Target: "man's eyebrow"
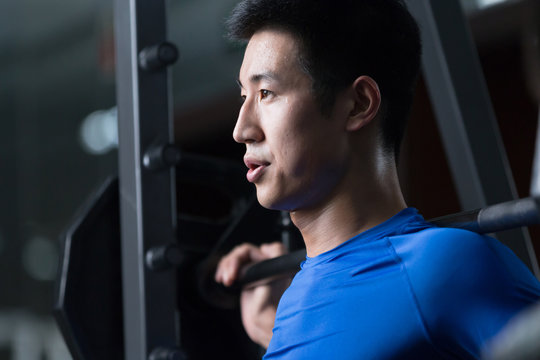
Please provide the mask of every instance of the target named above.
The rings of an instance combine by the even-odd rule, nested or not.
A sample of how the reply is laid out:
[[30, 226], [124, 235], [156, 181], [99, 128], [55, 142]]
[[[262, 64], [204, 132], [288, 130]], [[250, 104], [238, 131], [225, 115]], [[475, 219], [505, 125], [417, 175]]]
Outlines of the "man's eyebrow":
[[[251, 75], [249, 79], [251, 83], [257, 83], [263, 80], [270, 80], [275, 81], [279, 79], [277, 75], [275, 73], [271, 72], [263, 72], [263, 73]], [[240, 80], [240, 79], [237, 79], [236, 81], [239, 87], [243, 89], [243, 85]]]

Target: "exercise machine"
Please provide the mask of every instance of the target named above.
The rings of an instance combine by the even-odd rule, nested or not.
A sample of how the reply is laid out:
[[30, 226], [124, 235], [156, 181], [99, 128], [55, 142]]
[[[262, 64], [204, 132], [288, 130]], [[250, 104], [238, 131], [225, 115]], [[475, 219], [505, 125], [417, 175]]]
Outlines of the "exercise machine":
[[[174, 146], [173, 138], [169, 65], [178, 58], [179, 50], [166, 39], [166, 6], [164, 0], [115, 0], [115, 11], [117, 70], [117, 96], [119, 120], [119, 176], [102, 187], [85, 207], [64, 238], [61, 276], [58, 282], [56, 315], [73, 356], [78, 359], [107, 358], [135, 360], [194, 359], [212, 358], [212, 351], [229, 354], [232, 358], [251, 358], [257, 354], [246, 339], [239, 324], [235, 310], [209, 310], [202, 299], [216, 299], [206, 281], [214, 258], [236, 242], [247, 241], [245, 223], [273, 229], [265, 235], [289, 237], [293, 232], [283, 226], [287, 219], [279, 214], [270, 215], [253, 205], [253, 197], [235, 181], [231, 181], [238, 193], [222, 223], [201, 225], [194, 221], [181, 221], [177, 209], [183, 206], [177, 195], [187, 186], [179, 172], [196, 174], [211, 163], [226, 180], [234, 178], [234, 166], [214, 164], [211, 159], [187, 155]], [[537, 197], [516, 202], [516, 192], [478, 60], [459, 1], [407, 0], [409, 7], [421, 26], [424, 46], [423, 71], [463, 209], [484, 209], [455, 217], [444, 226], [466, 223], [477, 230], [482, 228], [484, 214], [500, 209], [499, 217], [490, 217], [498, 226], [490, 231], [514, 228], [497, 234], [538, 276], [538, 266], [528, 233], [522, 226], [538, 221]], [[269, 266], [269, 272], [260, 275], [265, 264], [256, 265], [243, 279], [244, 283], [272, 275], [277, 267], [297, 266], [302, 253], [295, 253], [286, 264]], [[219, 327], [216, 318], [225, 317], [230, 331], [214, 330], [224, 336], [221, 342], [208, 347], [198, 335]], [[210, 239], [208, 245], [198, 249], [189, 241], [193, 237]]]

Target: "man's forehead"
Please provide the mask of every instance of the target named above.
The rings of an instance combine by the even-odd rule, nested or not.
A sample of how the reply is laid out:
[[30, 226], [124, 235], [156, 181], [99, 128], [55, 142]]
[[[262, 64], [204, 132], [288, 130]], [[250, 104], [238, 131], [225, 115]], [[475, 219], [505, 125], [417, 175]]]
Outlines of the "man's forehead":
[[265, 29], [257, 32], [252, 36], [245, 51], [244, 58], [240, 72], [240, 80], [244, 82], [249, 81], [276, 80], [280, 79], [281, 74], [288, 72], [297, 70], [297, 48], [295, 38], [287, 32], [271, 29]]
[[251, 37], [248, 43], [248, 48], [251, 47], [257, 46], [261, 52], [271, 52], [277, 50], [296, 54], [296, 50], [298, 47], [298, 38], [289, 31], [280, 28], [266, 27], [255, 32]]

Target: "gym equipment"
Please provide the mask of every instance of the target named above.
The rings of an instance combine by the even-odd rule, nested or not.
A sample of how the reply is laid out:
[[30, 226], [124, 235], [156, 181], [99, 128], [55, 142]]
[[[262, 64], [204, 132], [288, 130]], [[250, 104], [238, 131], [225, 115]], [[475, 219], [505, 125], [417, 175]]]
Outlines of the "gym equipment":
[[[188, 221], [178, 223], [176, 198], [188, 185], [177, 186], [175, 165], [182, 158], [173, 144], [168, 67], [179, 55], [175, 47], [166, 41], [166, 9], [164, 1], [115, 0], [115, 31], [117, 63], [116, 79], [119, 120], [119, 175], [117, 212], [113, 200], [99, 200], [78, 220], [85, 231], [72, 229], [64, 250], [57, 318], [75, 358], [122, 358], [131, 360], [183, 358], [181, 347], [192, 359], [217, 357], [208, 355], [212, 347], [198, 344], [200, 335], [212, 331], [208, 326], [198, 330], [196, 322], [216, 326], [214, 317], [219, 315], [207, 309], [205, 320], [194, 315], [203, 305], [191, 278], [209, 277], [194, 270], [198, 262], [204, 260], [204, 249], [215, 257], [231, 243], [227, 239], [238, 241], [254, 240], [241, 236], [240, 216], [249, 201], [245, 197], [233, 211], [237, 216], [230, 222], [198, 226]], [[423, 68], [463, 208], [485, 208], [487, 204], [503, 203], [516, 195], [484, 83], [468, 29], [458, 1], [407, 0], [410, 9], [421, 25], [424, 49]], [[517, 228], [510, 234], [500, 234], [499, 239], [509, 245], [538, 275], [538, 267], [527, 232]], [[248, 283], [275, 273], [275, 268], [297, 266], [299, 259], [289, 256], [287, 261], [277, 259], [270, 265], [258, 264], [246, 272], [243, 281]], [[500, 207], [500, 219], [491, 210], [483, 213], [500, 229], [524, 224], [531, 218], [527, 215], [517, 220], [504, 219], [508, 207]], [[223, 342], [240, 352], [246, 344], [228, 337], [239, 314], [230, 312], [230, 331], [221, 331], [222, 338], [214, 336], [213, 343]], [[459, 223], [476, 228], [482, 227], [484, 215], [478, 213], [460, 217]], [[115, 345], [105, 346], [100, 332], [108, 329], [113, 333], [109, 339]], [[98, 261], [87, 259], [101, 251], [88, 247], [89, 242], [106, 252]], [[107, 292], [102, 304], [89, 301], [100, 291]], [[205, 261], [199, 270], [209, 269], [211, 261]], [[112, 204], [109, 210], [100, 209], [102, 202]], [[190, 244], [192, 238], [202, 239], [202, 244]], [[235, 358], [255, 358], [247, 352]], [[93, 285], [101, 286], [103, 290], [91, 291]], [[510, 206], [520, 214], [521, 206]], [[102, 195], [115, 193], [104, 190]], [[100, 239], [106, 243], [97, 246]], [[88, 350], [95, 347], [104, 350]]]
[[[233, 309], [238, 307], [238, 295], [243, 284], [237, 284], [230, 288], [215, 283], [214, 276], [218, 261], [236, 245], [245, 242], [259, 244], [275, 241], [281, 237], [282, 242], [288, 241], [288, 250], [295, 250], [303, 247], [303, 240], [298, 230], [284, 221], [284, 217], [277, 216], [278, 212], [266, 210], [259, 205], [254, 195], [243, 212], [238, 214], [236, 218], [223, 233], [206, 258], [202, 260], [198, 266], [195, 276], [197, 280], [196, 289], [200, 298], [210, 305], [222, 309]], [[280, 263], [280, 258], [269, 260], [271, 268], [275, 268], [275, 264], [286, 273], [289, 269], [293, 273], [298, 270], [298, 265], [305, 257], [305, 251], [300, 250], [292, 254], [299, 254], [297, 259], [291, 254]], [[261, 224], [266, 224], [266, 231], [260, 232]], [[272, 272], [265, 271], [266, 276], [273, 276]], [[258, 234], [254, 240], [252, 234]], [[263, 261], [262, 266], [266, 266]], [[289, 219], [288, 213], [286, 219]]]
[[[420, 27], [423, 46], [422, 63], [423, 77], [426, 83], [438, 126], [462, 209], [484, 208], [488, 205], [500, 203], [518, 198], [517, 193], [482, 70], [466, 17], [464, 15], [459, 1], [406, 0], [410, 12], [416, 19]], [[510, 247], [533, 272], [539, 278], [540, 272], [527, 228], [516, 228], [510, 231], [497, 234], [498, 240]]]
[[[429, 220], [432, 224], [442, 227], [450, 227], [464, 229], [483, 234], [492, 233], [524, 226], [540, 224], [540, 197], [530, 197], [502, 203], [475, 210], [457, 213]], [[217, 288], [213, 293], [219, 293], [219, 301], [210, 300], [212, 304], [228, 308], [233, 301], [234, 290], [238, 291], [243, 287], [259, 281], [271, 281], [275, 279], [294, 275], [300, 268], [300, 264], [305, 258], [306, 254], [305, 250], [299, 250], [289, 254], [256, 263], [246, 268], [232, 288], [224, 291], [223, 286], [214, 284]], [[211, 274], [215, 273], [215, 268], [205, 273]]]
[[75, 359], [122, 359], [124, 355], [123, 321], [121, 292], [120, 239], [118, 195], [118, 181], [110, 177], [83, 206], [63, 236], [63, 245], [59, 278], [57, 282], [56, 298], [53, 312], [70, 352]]
[[[121, 293], [120, 242], [120, 229], [118, 199], [118, 180], [108, 179], [83, 207], [65, 234], [61, 269], [55, 308], [55, 315], [71, 352], [76, 359], [118, 359], [124, 356], [124, 340]], [[261, 225], [270, 230], [257, 239], [260, 243], [274, 240], [279, 237], [286, 238], [297, 246], [302, 241], [298, 233], [276, 212], [270, 212], [260, 207], [253, 196], [249, 199], [241, 199], [242, 209], [234, 211], [228, 226], [222, 226], [214, 231], [212, 248], [198, 248], [169, 245], [146, 253], [147, 266], [163, 272], [168, 268], [179, 267], [179, 290], [190, 294], [180, 307], [194, 310], [193, 305], [202, 299], [212, 307], [222, 309], [235, 309], [238, 304], [238, 295], [241, 287], [286, 276], [291, 276], [299, 270], [299, 265], [305, 258], [305, 250], [295, 251], [287, 255], [255, 264], [248, 268], [232, 289], [215, 284], [213, 277], [218, 258], [238, 243], [247, 241], [252, 233]], [[540, 198], [533, 197], [499, 204], [476, 210], [454, 214], [431, 220], [435, 225], [461, 228], [483, 233], [505, 230], [517, 226], [526, 226], [540, 223], [539, 207]], [[185, 346], [189, 349], [197, 344], [195, 327], [199, 319], [186, 314], [182, 325], [191, 330], [183, 336], [190, 342]], [[183, 229], [191, 228], [191, 237], [209, 227], [207, 223], [199, 228], [189, 221], [180, 220]], [[234, 174], [243, 179], [243, 169], [237, 172], [222, 163], [216, 162], [230, 178]], [[185, 171], [197, 166], [195, 162], [187, 161], [178, 168]], [[168, 349], [157, 348], [151, 357], [158, 360]], [[169, 356], [184, 356], [180, 349], [174, 349]], [[218, 172], [207, 167], [213, 160], [206, 158], [204, 162], [207, 171]], [[191, 172], [192, 176], [205, 176], [200, 172]], [[228, 316], [239, 318], [236, 312]], [[240, 187], [238, 193], [246, 190]], [[234, 322], [228, 319], [228, 326]], [[206, 328], [200, 331], [210, 332]]]
[[482, 354], [482, 359], [487, 360], [538, 360], [540, 356], [540, 302], [519, 314], [513, 319], [509, 323], [503, 330], [492, 339]]
[[[175, 320], [182, 335], [182, 349], [157, 347], [148, 356], [155, 360], [175, 356], [181, 359], [184, 354], [189, 354], [191, 359], [215, 358], [223, 351], [235, 358], [257, 358], [259, 348], [251, 343], [243, 331], [238, 310], [225, 311], [208, 306], [198, 295], [195, 278], [198, 264], [203, 261], [218, 241], [221, 235], [253, 201], [253, 188], [245, 181], [245, 173], [243, 164], [197, 155], [180, 153], [175, 148], [177, 178], [178, 196], [183, 200], [179, 208], [177, 220], [179, 224], [178, 240], [147, 249], [144, 260], [146, 268], [157, 274], [171, 272], [176, 274], [176, 283], [169, 284], [172, 291], [185, 294], [175, 305], [183, 315]], [[74, 359], [125, 359], [125, 336], [123, 316], [121, 252], [119, 202], [119, 181], [115, 178], [110, 178], [93, 193], [82, 207], [63, 236], [60, 269], [57, 285], [54, 315]], [[260, 213], [255, 224], [271, 228], [278, 213], [266, 211]], [[206, 337], [214, 338], [215, 347], [207, 347]], [[201, 206], [213, 210], [201, 213]], [[268, 236], [274, 238], [280, 234], [268, 232]], [[224, 205], [211, 207], [216, 201]], [[151, 171], [164, 171], [157, 168]]]

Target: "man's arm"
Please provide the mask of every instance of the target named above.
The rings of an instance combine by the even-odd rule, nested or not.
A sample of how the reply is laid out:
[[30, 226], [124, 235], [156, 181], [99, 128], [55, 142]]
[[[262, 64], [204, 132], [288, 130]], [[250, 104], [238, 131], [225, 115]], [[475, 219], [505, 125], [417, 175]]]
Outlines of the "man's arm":
[[[266, 348], [267, 348], [271, 338], [278, 303], [281, 296], [290, 283], [290, 279], [279, 280], [251, 287], [245, 287], [241, 294], [240, 300], [242, 320], [245, 329], [249, 337], [255, 342]], [[251, 264], [257, 262], [282, 255], [286, 252], [282, 244], [278, 242], [268, 244], [264, 244], [259, 247], [251, 244], [243, 244], [236, 247], [228, 254], [221, 259], [217, 267], [215, 278], [216, 282], [221, 283], [226, 286], [230, 286], [237, 280], [243, 268]]]

